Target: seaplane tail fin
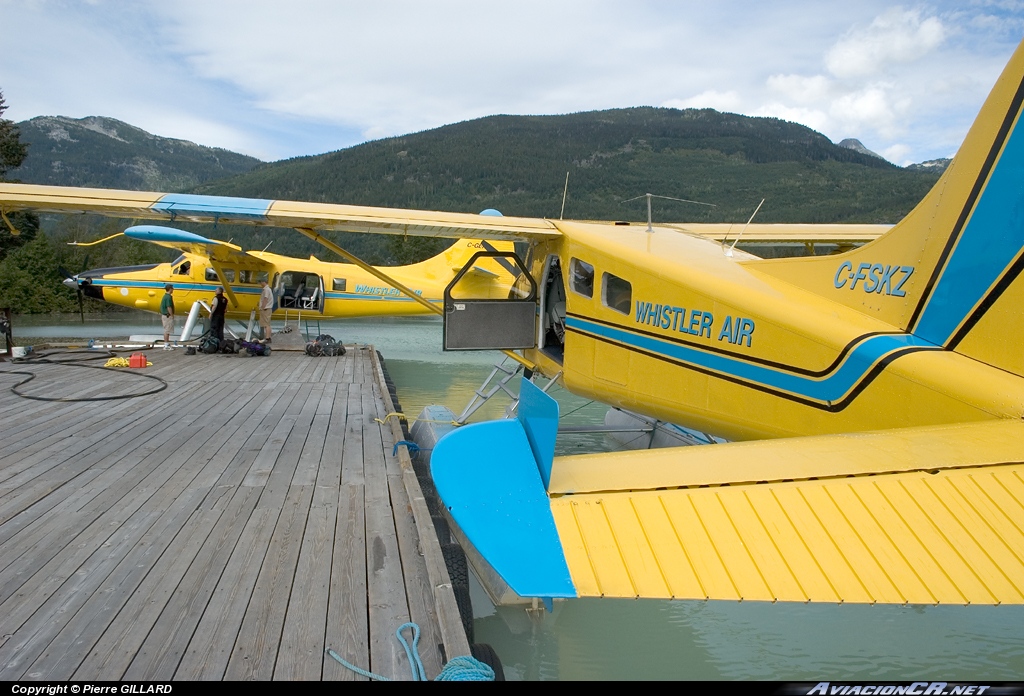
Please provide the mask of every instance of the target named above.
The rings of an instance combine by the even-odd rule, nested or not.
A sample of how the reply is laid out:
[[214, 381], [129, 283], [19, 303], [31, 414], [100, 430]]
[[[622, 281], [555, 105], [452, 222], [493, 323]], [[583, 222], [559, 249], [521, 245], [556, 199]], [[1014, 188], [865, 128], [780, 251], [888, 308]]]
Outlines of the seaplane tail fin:
[[[451, 279], [478, 252], [494, 251], [509, 252], [513, 251], [513, 243], [506, 241], [490, 241], [475, 239], [460, 239], [445, 251], [420, 263], [405, 267], [402, 269], [441, 279]], [[480, 258], [474, 264], [474, 269], [479, 276], [497, 280], [506, 285], [511, 285], [519, 271], [510, 259], [498, 258]]]
[[1024, 43], [1015, 52], [991, 92], [957, 154], [942, 177], [914, 210], [882, 237], [851, 252], [833, 256], [749, 263], [759, 270], [876, 317], [928, 341], [1017, 374], [1024, 374], [1024, 279], [1019, 278], [1024, 266], [1024, 127], [1020, 122], [1024, 92]]

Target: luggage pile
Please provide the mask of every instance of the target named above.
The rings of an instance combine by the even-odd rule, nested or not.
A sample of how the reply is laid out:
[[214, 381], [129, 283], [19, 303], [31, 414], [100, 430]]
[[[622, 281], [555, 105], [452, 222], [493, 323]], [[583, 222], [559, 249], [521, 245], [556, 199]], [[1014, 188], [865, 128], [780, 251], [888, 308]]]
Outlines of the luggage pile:
[[345, 355], [346, 351], [343, 345], [335, 340], [331, 335], [322, 334], [306, 344], [305, 350], [306, 354], [312, 357], [333, 356], [341, 356]]

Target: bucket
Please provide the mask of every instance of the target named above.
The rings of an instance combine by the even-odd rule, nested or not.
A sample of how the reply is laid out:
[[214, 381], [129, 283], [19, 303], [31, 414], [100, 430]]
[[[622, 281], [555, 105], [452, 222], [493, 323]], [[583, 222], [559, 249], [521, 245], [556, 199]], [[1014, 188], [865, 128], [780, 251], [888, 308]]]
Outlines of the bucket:
[[21, 346], [12, 346], [12, 358], [22, 358], [26, 357], [27, 352], [25, 347]]

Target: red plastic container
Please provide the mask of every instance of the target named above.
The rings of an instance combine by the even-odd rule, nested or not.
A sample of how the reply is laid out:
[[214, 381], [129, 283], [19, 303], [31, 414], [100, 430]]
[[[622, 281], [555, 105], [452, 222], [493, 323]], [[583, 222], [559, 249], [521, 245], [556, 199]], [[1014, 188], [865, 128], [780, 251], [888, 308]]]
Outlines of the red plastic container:
[[145, 368], [147, 365], [147, 359], [144, 353], [132, 353], [129, 358], [129, 368]]

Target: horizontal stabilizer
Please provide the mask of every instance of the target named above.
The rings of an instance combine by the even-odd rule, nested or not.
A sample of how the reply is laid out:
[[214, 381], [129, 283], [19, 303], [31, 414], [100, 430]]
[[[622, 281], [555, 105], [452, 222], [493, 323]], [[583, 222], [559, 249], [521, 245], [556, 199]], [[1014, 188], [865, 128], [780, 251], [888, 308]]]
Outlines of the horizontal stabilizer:
[[124, 235], [131, 238], [152, 243], [169, 248], [177, 249], [183, 252], [204, 255], [218, 262], [237, 261], [244, 258], [248, 261], [266, 264], [262, 260], [247, 254], [239, 246], [218, 240], [213, 240], [191, 232], [168, 227], [152, 225], [137, 225], [125, 230]]

